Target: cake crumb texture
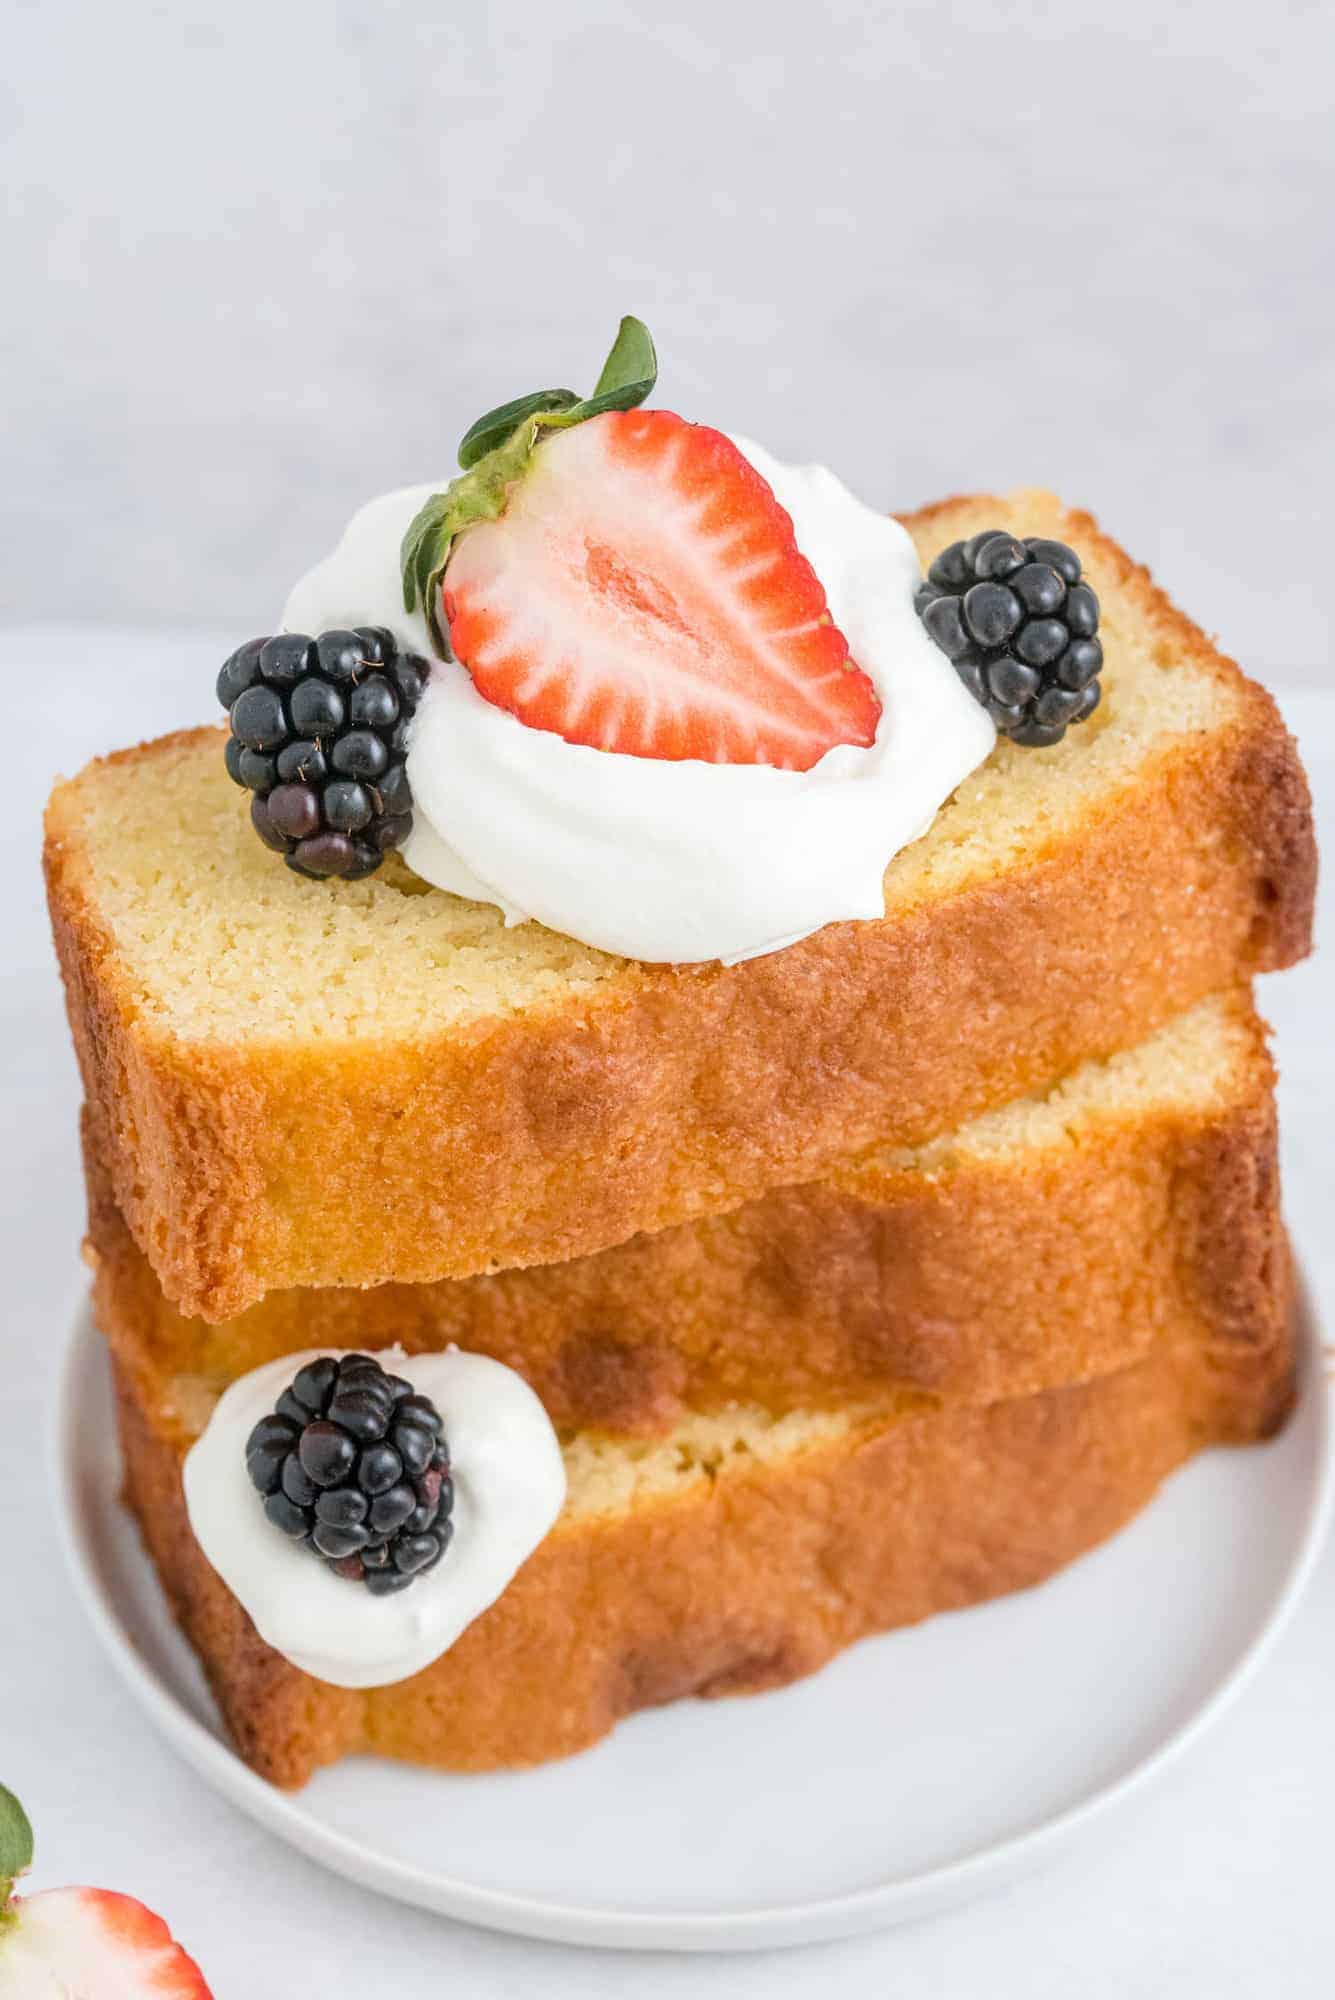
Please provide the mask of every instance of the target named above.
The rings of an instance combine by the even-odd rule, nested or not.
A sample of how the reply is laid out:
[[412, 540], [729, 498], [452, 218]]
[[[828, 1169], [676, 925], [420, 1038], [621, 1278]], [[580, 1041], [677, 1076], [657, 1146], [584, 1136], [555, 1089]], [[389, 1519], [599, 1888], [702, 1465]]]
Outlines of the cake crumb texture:
[[1089, 520], [1033, 493], [949, 501], [907, 519], [923, 557], [989, 524], [1062, 538], [1079, 548], [1102, 605], [1104, 702], [1093, 718], [1047, 752], [1001, 744], [887, 872], [884, 920], [831, 926], [803, 944], [736, 968], [646, 966], [615, 959], [417, 883], [397, 863], [362, 883], [315, 886], [295, 878], [259, 845], [221, 762], [222, 731], [193, 731], [100, 761], [52, 796], [46, 855], [51, 908], [76, 1044], [118, 1203], [170, 1296], [191, 1313], [226, 1319], [276, 1287], [430, 1280], [568, 1259], [819, 1176], [838, 1157], [877, 1143], [911, 1146], [1142, 1037], [1211, 992], [1308, 949], [1315, 864], [1306, 781], [1274, 708]]
[[192, 1537], [180, 1485], [181, 1435], [150, 1400], [144, 1383], [117, 1371], [127, 1496], [176, 1613], [200, 1658], [240, 1752], [266, 1779], [292, 1788], [338, 1757], [366, 1751], [461, 1771], [530, 1765], [588, 1747], [635, 1710], [682, 1697], [753, 1692], [799, 1679], [859, 1638], [1037, 1583], [1123, 1525], [1182, 1461], [1207, 1444], [1247, 1442], [1272, 1432], [1292, 1402], [1292, 1354], [1289, 1340], [1221, 1362], [1199, 1347], [1163, 1351], [1091, 1382], [979, 1407], [932, 1412], [910, 1404], [772, 1419], [755, 1410], [690, 1416], [662, 1443], [573, 1440], [565, 1447], [571, 1492], [562, 1518], [495, 1604], [431, 1667], [394, 1687], [354, 1692], [311, 1680], [265, 1646]]
[[948, 1403], [993, 1401], [1085, 1379], [1130, 1364], [1155, 1345], [1202, 1341], [1221, 1351], [1279, 1340], [1287, 1312], [1287, 1275], [1279, 1198], [1273, 1076], [1261, 1026], [1242, 992], [1207, 1000], [1138, 1047], [1082, 1066], [1052, 1089], [988, 1113], [919, 1149], [877, 1149], [808, 1186], [777, 1190], [726, 1215], [702, 1218], [564, 1264], [428, 1284], [281, 1290], [222, 1324], [185, 1316], [169, 1302], [119, 1214], [90, 1124], [86, 1127], [90, 1261], [97, 1319], [127, 1372], [172, 1384], [189, 1409], [250, 1369], [306, 1347], [440, 1351], [452, 1343], [508, 1364], [530, 1381], [559, 1429], [661, 1438], [690, 1410], [745, 1403], [779, 1416], [793, 1409], [826, 1410], [906, 1392]]

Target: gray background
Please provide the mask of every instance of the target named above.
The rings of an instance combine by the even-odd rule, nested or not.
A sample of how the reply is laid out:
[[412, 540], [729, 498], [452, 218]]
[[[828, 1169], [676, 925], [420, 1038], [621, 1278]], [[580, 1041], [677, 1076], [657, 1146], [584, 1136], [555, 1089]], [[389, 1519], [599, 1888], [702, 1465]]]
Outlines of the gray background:
[[1092, 507], [1236, 653], [1259, 669], [1316, 677], [1327, 655], [1318, 586], [1328, 566], [1319, 510], [1331, 455], [1332, 10], [1316, 4], [979, 6], [613, 4], [377, 6], [329, 0], [233, 0], [225, 7], [8, 0], [0, 121], [10, 223], [0, 328], [8, 453], [0, 495], [0, 607], [10, 617], [220, 622], [241, 636], [271, 621], [287, 587], [368, 493], [447, 468], [460, 429], [489, 403], [552, 381], [587, 387], [620, 312], [639, 311], [659, 337], [664, 403], [833, 465], [871, 501], [907, 506], [949, 491], [1043, 482]]
[[[349, 1890], [258, 1830], [195, 1781], [110, 1673], [72, 1593], [47, 1500], [50, 1413], [82, 1217], [73, 1128], [78, 1089], [60, 1011], [36, 863], [39, 807], [54, 768], [211, 711], [212, 668], [226, 644], [271, 620], [287, 586], [370, 491], [446, 469], [460, 428], [493, 400], [553, 381], [586, 387], [621, 311], [639, 310], [659, 335], [665, 403], [834, 465], [869, 499], [908, 505], [950, 490], [1046, 481], [1095, 509], [1244, 660], [1279, 684], [1313, 770], [1327, 843], [1335, 839], [1335, 697], [1324, 697], [1329, 546], [1321, 515], [1331, 444], [1332, 16], [1313, 5], [937, 7], [631, 6], [352, 6], [317, 0], [215, 0], [216, 12], [130, 0], [0, 0], [0, 188], [9, 213], [0, 299], [0, 688], [26, 685], [24, 754], [9, 763], [0, 848], [0, 1261], [12, 1331], [0, 1396], [8, 1454], [0, 1495], [0, 1778], [23, 1791], [38, 1825], [38, 1883], [101, 1880], [147, 1897], [198, 1951], [220, 2000], [302, 1991], [496, 1996], [901, 1996], [901, 2000], [1329, 1999], [1335, 1930], [1329, 1859], [1335, 1728], [1330, 1689], [1335, 1548], [1275, 1657], [1235, 1710], [1107, 1841], [1001, 1898], [902, 1934], [759, 1962], [628, 1962], [473, 1934]], [[1262, 993], [1279, 1030], [1289, 1210], [1332, 1317], [1330, 971], [1321, 956]]]

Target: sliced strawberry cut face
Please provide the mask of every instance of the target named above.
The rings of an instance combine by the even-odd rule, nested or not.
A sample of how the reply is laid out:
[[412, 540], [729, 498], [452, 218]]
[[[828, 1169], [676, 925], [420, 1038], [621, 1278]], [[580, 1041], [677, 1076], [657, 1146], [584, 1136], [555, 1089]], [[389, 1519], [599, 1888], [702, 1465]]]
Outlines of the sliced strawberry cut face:
[[765, 765], [804, 772], [837, 745], [871, 746], [882, 709], [871, 680], [850, 660], [848, 643], [831, 619], [820, 580], [796, 546], [791, 520], [764, 479], [725, 435], [664, 411], [602, 414], [542, 443], [499, 518], [462, 533], [444, 571], [443, 606], [453, 651], [485, 699], [567, 742], [653, 759]]
[[194, 1960], [175, 1942], [165, 1923], [137, 1900], [116, 1892], [71, 1887], [14, 1899], [10, 1920], [0, 1931], [0, 1992], [29, 2000], [68, 2000], [68, 1996], [88, 1996], [88, 2000], [211, 2000], [211, 1992]]

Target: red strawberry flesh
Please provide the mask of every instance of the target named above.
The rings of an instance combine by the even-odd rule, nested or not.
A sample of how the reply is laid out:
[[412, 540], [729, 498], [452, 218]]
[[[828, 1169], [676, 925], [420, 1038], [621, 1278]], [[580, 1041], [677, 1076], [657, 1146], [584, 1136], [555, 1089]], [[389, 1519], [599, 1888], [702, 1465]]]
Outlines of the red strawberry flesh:
[[454, 653], [486, 700], [569, 742], [653, 759], [755, 764], [807, 771], [838, 743], [868, 747], [875, 737], [881, 707], [871, 680], [850, 660], [848, 643], [830, 617], [822, 585], [796, 544], [792, 523], [768, 484], [725, 435], [665, 411], [604, 413], [541, 444], [526, 475], [511, 489], [503, 516], [462, 533], [444, 574], [443, 605]]
[[0, 1993], [37, 1996], [88, 1995], [90, 2000], [211, 2000], [211, 1993], [197, 1964], [172, 1937], [164, 1921], [133, 1898], [115, 1892], [68, 1887], [13, 1899], [11, 1920], [0, 1932]]

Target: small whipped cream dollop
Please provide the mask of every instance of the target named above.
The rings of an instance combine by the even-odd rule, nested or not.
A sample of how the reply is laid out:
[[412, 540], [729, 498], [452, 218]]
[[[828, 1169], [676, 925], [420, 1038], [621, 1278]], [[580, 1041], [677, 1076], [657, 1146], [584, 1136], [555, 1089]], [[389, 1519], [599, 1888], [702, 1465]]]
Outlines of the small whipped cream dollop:
[[468, 1625], [493, 1603], [558, 1519], [567, 1487], [561, 1449], [541, 1401], [517, 1373], [491, 1358], [452, 1349], [442, 1354], [408, 1356], [396, 1348], [377, 1357], [391, 1371], [404, 1372], [441, 1413], [451, 1456], [454, 1492], [452, 1541], [438, 1565], [400, 1593], [378, 1597], [344, 1578], [269, 1523], [246, 1470], [245, 1444], [255, 1423], [269, 1413], [298, 1370], [326, 1349], [286, 1356], [243, 1375], [225, 1391], [184, 1463], [184, 1490], [191, 1527], [207, 1559], [248, 1613], [261, 1638], [303, 1672], [336, 1686], [359, 1688], [387, 1685], [416, 1674], [451, 1647]]
[[[412, 870], [440, 888], [499, 907], [510, 924], [531, 919], [607, 952], [653, 962], [737, 961], [777, 950], [835, 921], [883, 915], [883, 873], [891, 857], [927, 830], [940, 806], [994, 746], [995, 728], [918, 621], [912, 598], [921, 574], [911, 538], [898, 522], [864, 505], [824, 466], [788, 467], [748, 440], [734, 439], [792, 518], [797, 544], [824, 586], [831, 615], [882, 700], [881, 720], [872, 746], [837, 745], [806, 773], [753, 765], [656, 760], [567, 743], [483, 699], [462, 664], [436, 660], [409, 739], [407, 769], [414, 800], [413, 829], [401, 851]], [[352, 625], [383, 625], [408, 649], [433, 657], [423, 616], [403, 611], [398, 554], [405, 529], [435, 485], [388, 493], [358, 511], [333, 552], [295, 587], [283, 612], [284, 628], [312, 633]]]

